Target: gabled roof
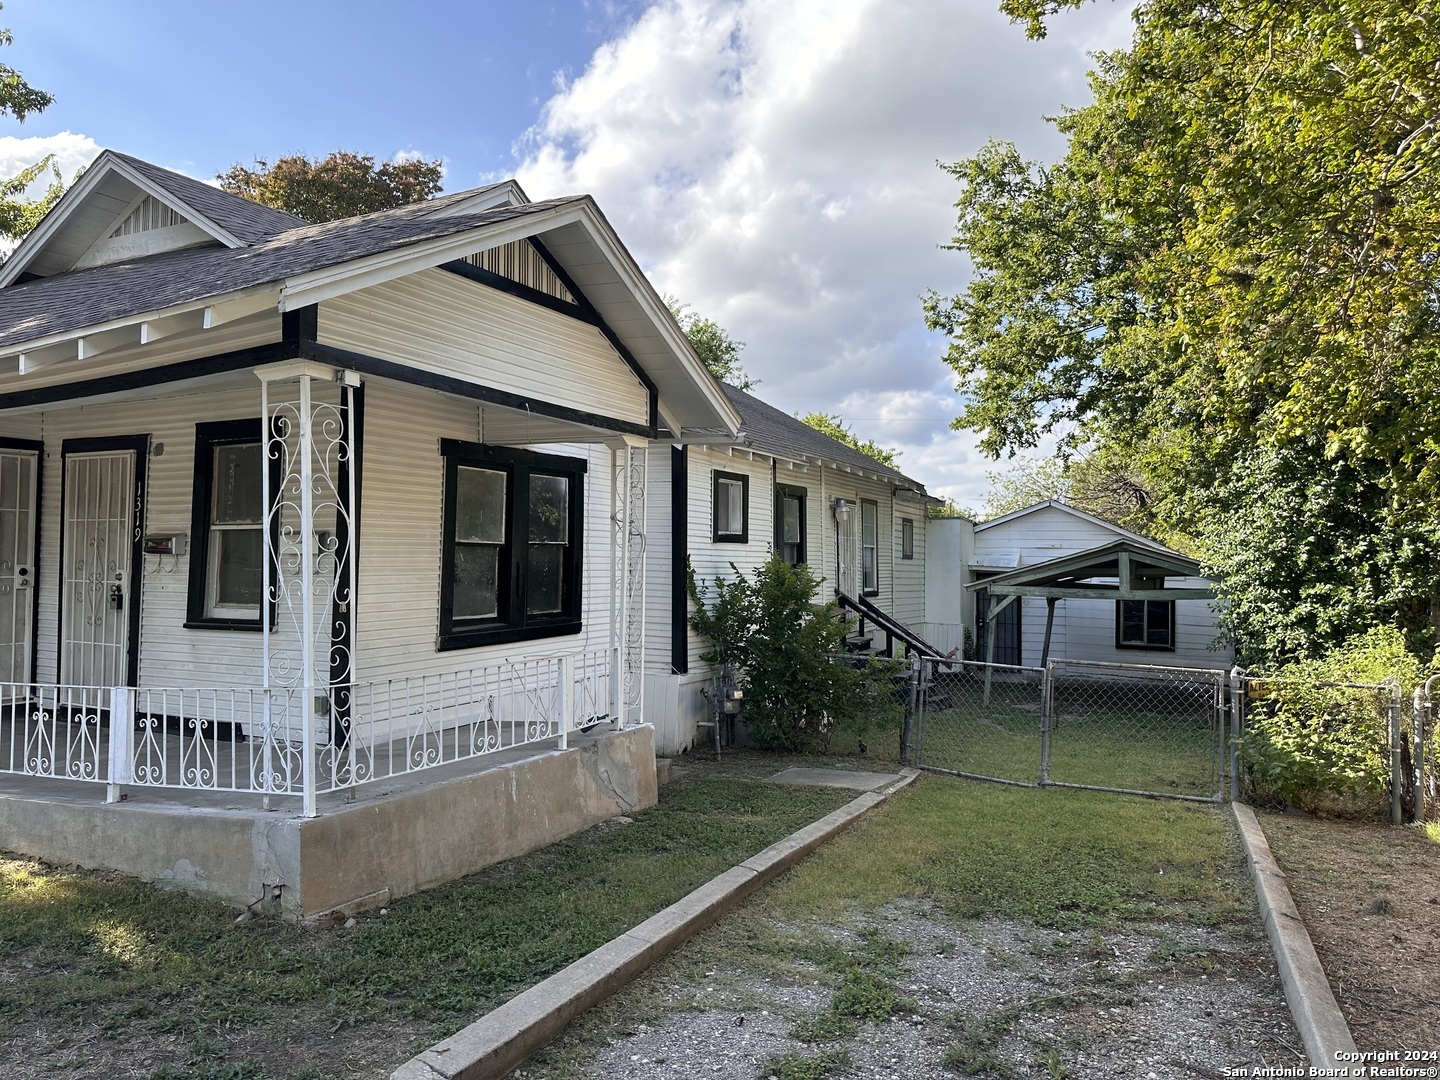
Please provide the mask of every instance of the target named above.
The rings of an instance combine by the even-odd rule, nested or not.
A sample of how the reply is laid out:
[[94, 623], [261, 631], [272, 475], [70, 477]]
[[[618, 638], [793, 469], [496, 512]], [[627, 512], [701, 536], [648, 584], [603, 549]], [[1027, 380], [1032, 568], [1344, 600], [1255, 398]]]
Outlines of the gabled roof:
[[[50, 364], [73, 363], [76, 377], [83, 377], [87, 345], [145, 342], [146, 326], [158, 319], [206, 317], [204, 322], [295, 310], [513, 242], [540, 244], [606, 326], [658, 392], [661, 421], [675, 431], [718, 428], [733, 436], [739, 416], [708, 374], [654, 289], [591, 198], [585, 195], [531, 202], [513, 180], [359, 217], [312, 225], [127, 156], [105, 151], [0, 270], [0, 356], [20, 356], [22, 378], [29, 353], [53, 376]], [[84, 250], [145, 198], [155, 198], [183, 215], [189, 244], [196, 235], [202, 243], [69, 271], [47, 245], [63, 238], [66, 253]], [[53, 259], [49, 274], [7, 286], [40, 256]]]
[[[1166, 577], [1205, 578], [1198, 561], [1149, 542], [1139, 543], [1125, 537], [1095, 547], [978, 580], [967, 585], [969, 589], [986, 588], [993, 595], [1035, 595], [1059, 598], [1076, 597], [1112, 596], [1117, 599], [1212, 598], [1213, 592], [1208, 588], [1165, 588]], [[1147, 588], [1138, 582], [1160, 581], [1159, 588]]]
[[723, 382], [721, 387], [741, 418], [746, 444], [754, 450], [801, 462], [807, 458], [819, 458], [840, 463], [875, 475], [886, 480], [914, 488], [924, 494], [923, 485], [894, 469], [823, 433], [746, 392]]
[[1045, 500], [1002, 516], [986, 521], [975, 526], [976, 533], [1013, 521], [1047, 509], [1058, 510], [1079, 519], [1102, 527], [1118, 536], [1145, 545], [1163, 550], [1172, 550], [1158, 542], [1104, 519], [1069, 505], [1059, 500]]

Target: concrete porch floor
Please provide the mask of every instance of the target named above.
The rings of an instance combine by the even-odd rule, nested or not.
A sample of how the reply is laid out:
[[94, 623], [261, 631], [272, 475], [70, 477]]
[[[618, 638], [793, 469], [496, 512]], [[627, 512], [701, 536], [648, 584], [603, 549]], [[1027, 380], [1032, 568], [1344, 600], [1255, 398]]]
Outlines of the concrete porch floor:
[[125, 802], [106, 804], [104, 784], [0, 773], [0, 848], [56, 864], [109, 869], [211, 895], [238, 907], [248, 907], [273, 890], [286, 917], [307, 917], [383, 903], [553, 843], [617, 815], [652, 807], [657, 799], [653, 728], [647, 726], [572, 735], [568, 750], [556, 750], [552, 739], [318, 796], [319, 817], [302, 817], [299, 796], [272, 796], [267, 811], [259, 793], [127, 786]]

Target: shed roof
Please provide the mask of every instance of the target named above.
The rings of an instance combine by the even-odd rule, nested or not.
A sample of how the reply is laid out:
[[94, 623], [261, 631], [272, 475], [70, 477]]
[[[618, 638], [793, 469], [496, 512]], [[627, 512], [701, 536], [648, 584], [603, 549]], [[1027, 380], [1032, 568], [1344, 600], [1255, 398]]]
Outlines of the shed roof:
[[1198, 562], [1179, 553], [1156, 545], [1121, 538], [1080, 552], [1062, 556], [972, 582], [966, 588], [986, 588], [992, 595], [1126, 599], [1211, 599], [1214, 594], [1212, 587], [1166, 587], [1165, 582], [1168, 577], [1205, 578]]

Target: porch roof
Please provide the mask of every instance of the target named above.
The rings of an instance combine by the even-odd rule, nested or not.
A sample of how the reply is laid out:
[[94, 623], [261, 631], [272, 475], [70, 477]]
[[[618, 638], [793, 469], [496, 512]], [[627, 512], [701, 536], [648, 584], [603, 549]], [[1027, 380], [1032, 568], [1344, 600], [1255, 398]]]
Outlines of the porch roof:
[[1166, 578], [1205, 578], [1198, 561], [1148, 542], [1140, 543], [1123, 537], [1106, 544], [972, 582], [966, 588], [984, 588], [995, 596], [1035, 596], [1050, 599], [1078, 598], [1134, 600], [1214, 599], [1214, 587], [1166, 587]]

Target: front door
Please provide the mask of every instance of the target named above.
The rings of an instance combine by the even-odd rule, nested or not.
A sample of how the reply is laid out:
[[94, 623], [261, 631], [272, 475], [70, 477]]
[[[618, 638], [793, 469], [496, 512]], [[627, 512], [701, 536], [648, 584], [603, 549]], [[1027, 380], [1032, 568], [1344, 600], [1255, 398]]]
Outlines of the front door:
[[35, 578], [34, 568], [36, 479], [38, 470], [38, 451], [0, 448], [0, 702], [28, 696], [23, 685], [30, 683], [32, 673]]
[[861, 552], [859, 540], [859, 505], [853, 501], [840, 499], [836, 502], [837, 540], [837, 589], [846, 596], [857, 597], [861, 591]]
[[132, 617], [137, 521], [141, 495], [135, 480], [139, 455], [136, 449], [66, 453], [64, 457], [64, 484], [60, 680], [64, 685], [98, 687], [124, 686], [130, 683]]

